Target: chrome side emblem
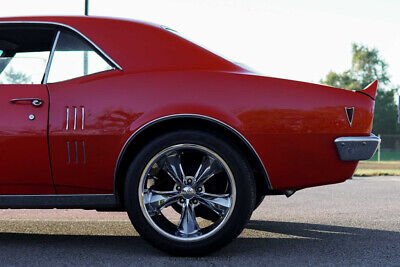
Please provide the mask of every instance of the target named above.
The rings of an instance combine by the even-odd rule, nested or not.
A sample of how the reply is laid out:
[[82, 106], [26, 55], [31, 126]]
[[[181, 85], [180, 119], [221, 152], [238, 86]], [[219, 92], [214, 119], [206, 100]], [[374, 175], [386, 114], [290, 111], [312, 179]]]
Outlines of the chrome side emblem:
[[[77, 164], [81, 163], [86, 164], [87, 162], [86, 149], [85, 145], [85, 141], [68, 141], [66, 142], [67, 148], [67, 163], [69, 166], [72, 162], [71, 156], [73, 155], [73, 150], [75, 150], [75, 163]], [[79, 153], [80, 155], [79, 149], [80, 145], [77, 143], [81, 142], [82, 148], [82, 160], [80, 160], [80, 158]]]
[[346, 116], [350, 127], [352, 126], [352, 123], [354, 115], [354, 107], [345, 107]]
[[[78, 125], [79, 110], [81, 113], [81, 130], [84, 130], [85, 128], [85, 108], [86, 107], [82, 106], [79, 108], [75, 106], [69, 107], [70, 106], [66, 106], [66, 125], [65, 130], [67, 131], [71, 128], [75, 131], [76, 130], [80, 128]], [[73, 127], [70, 127], [70, 113], [74, 112], [73, 113], [72, 116], [73, 122], [71, 126]]]

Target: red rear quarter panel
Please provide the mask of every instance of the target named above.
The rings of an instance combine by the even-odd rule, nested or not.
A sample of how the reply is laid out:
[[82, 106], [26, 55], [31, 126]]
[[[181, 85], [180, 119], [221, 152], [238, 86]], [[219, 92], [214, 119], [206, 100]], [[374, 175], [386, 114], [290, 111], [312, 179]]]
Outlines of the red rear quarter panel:
[[[112, 191], [113, 185], [112, 177], [119, 154], [128, 138], [142, 126], [158, 118], [175, 114], [197, 114], [212, 117], [229, 125], [241, 133], [252, 145], [262, 160], [274, 189], [300, 188], [344, 181], [352, 176], [357, 162], [341, 162], [333, 142], [339, 136], [369, 135], [372, 125], [373, 102], [366, 96], [352, 92], [323, 86], [259, 76], [250, 74], [209, 71], [167, 71], [130, 74], [114, 71], [73, 80], [60, 84], [53, 84], [52, 90], [58, 93], [52, 93], [52, 114], [64, 114], [64, 111], [55, 109], [64, 109], [66, 99], [70, 105], [84, 105], [87, 113], [86, 126], [86, 134], [98, 137], [97, 141], [103, 145], [101, 155], [90, 152], [90, 146], [97, 145], [88, 143], [88, 157], [99, 167], [96, 171], [96, 179], [91, 179], [86, 186], [106, 189]], [[61, 134], [65, 123], [64, 115], [51, 121], [51, 135], [56, 136], [58, 128]], [[353, 125], [349, 128], [344, 107], [356, 107]], [[83, 184], [83, 179], [72, 181], [68, 176], [68, 183]]]
[[[341, 136], [369, 135], [372, 125], [373, 102], [369, 98], [353, 92], [322, 86], [245, 74], [216, 72], [161, 72], [157, 73], [140, 74], [127, 78], [137, 91], [136, 96], [138, 101], [136, 113], [142, 113], [137, 122], [131, 125], [130, 133], [145, 123], [159, 117], [172, 114], [188, 113], [206, 115], [226, 123], [240, 132], [252, 145], [262, 160], [267, 171], [272, 185], [276, 189], [297, 188], [344, 181], [353, 175], [357, 162], [341, 162], [334, 147], [334, 139]], [[352, 127], [349, 126], [344, 107], [356, 107], [355, 115]], [[149, 88], [142, 91], [138, 88]]]

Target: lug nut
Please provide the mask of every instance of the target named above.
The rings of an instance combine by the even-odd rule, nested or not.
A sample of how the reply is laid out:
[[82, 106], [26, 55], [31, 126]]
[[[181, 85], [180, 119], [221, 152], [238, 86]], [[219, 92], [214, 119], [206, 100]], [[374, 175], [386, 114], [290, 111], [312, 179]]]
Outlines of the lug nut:
[[182, 189], [180, 188], [182, 187], [178, 186], [177, 185], [176, 190], [180, 191]]
[[190, 177], [188, 180], [187, 178], [187, 183], [190, 184], [192, 183], [192, 179]]
[[185, 202], [185, 199], [184, 198], [180, 198], [180, 203], [184, 204], [183, 203]]
[[197, 190], [197, 192], [202, 192], [202, 188], [200, 187], [198, 187]]
[[198, 202], [199, 201], [195, 199], [193, 200], [192, 201], [193, 204], [197, 204]]

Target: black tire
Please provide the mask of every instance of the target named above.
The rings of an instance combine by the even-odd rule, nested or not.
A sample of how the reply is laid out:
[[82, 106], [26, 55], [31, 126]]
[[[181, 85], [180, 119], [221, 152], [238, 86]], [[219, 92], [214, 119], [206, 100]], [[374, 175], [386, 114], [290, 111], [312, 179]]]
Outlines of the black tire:
[[[255, 206], [256, 192], [254, 177], [249, 164], [238, 148], [233, 144], [228, 142], [214, 134], [203, 131], [195, 130], [180, 130], [162, 135], [148, 143], [137, 155], [133, 160], [128, 170], [125, 182], [124, 195], [125, 205], [132, 224], [140, 235], [155, 247], [174, 255], [185, 256], [196, 256], [214, 252], [230, 242], [240, 234], [250, 217]], [[200, 240], [190, 241], [175, 240], [163, 235], [152, 226], [145, 215], [139, 200], [139, 187], [141, 178], [146, 169], [146, 167], [155, 155], [167, 148], [179, 144], [192, 144], [207, 148], [219, 155], [229, 167], [230, 171], [234, 178], [236, 200], [230, 209], [230, 215], [218, 231], [209, 236]], [[161, 214], [161, 218], [153, 219], [157, 223], [164, 220]]]

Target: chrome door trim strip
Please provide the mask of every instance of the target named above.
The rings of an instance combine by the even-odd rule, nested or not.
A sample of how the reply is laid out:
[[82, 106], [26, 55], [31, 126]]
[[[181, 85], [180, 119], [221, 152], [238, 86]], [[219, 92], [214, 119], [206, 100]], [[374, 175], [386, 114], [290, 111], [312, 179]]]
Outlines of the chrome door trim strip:
[[198, 118], [203, 119], [214, 122], [224, 127], [229, 130], [235, 134], [244, 141], [246, 145], [250, 148], [259, 161], [263, 169], [268, 187], [268, 189], [273, 190], [272, 184], [271, 184], [268, 173], [261, 159], [256, 151], [249, 141], [237, 130], [231, 126], [217, 119], [207, 116], [198, 114], [186, 113], [182, 114], [175, 114], [169, 115], [155, 119], [145, 124], [135, 131], [126, 141], [119, 155], [115, 166], [114, 175], [114, 193], [116, 193], [117, 195], [116, 188], [117, 172], [124, 153], [127, 147], [132, 140], [142, 131], [146, 128], [158, 122], [174, 118]]
[[49, 58], [47, 64], [45, 71], [44, 77], [43, 80], [43, 84], [47, 84], [48, 77], [51, 65], [54, 55], [55, 50], [59, 39], [60, 33], [60, 29], [57, 33], [53, 43], [53, 46], [50, 52]]
[[99, 47], [92, 41], [78, 30], [68, 25], [62, 23], [47, 21], [0, 21], [0, 24], [39, 24], [54, 25], [66, 28], [70, 30], [71, 30], [79, 35], [87, 41], [103, 56], [113, 65], [115, 66], [113, 67], [122, 71], [123, 70], [121, 66], [117, 63], [109, 56]]

